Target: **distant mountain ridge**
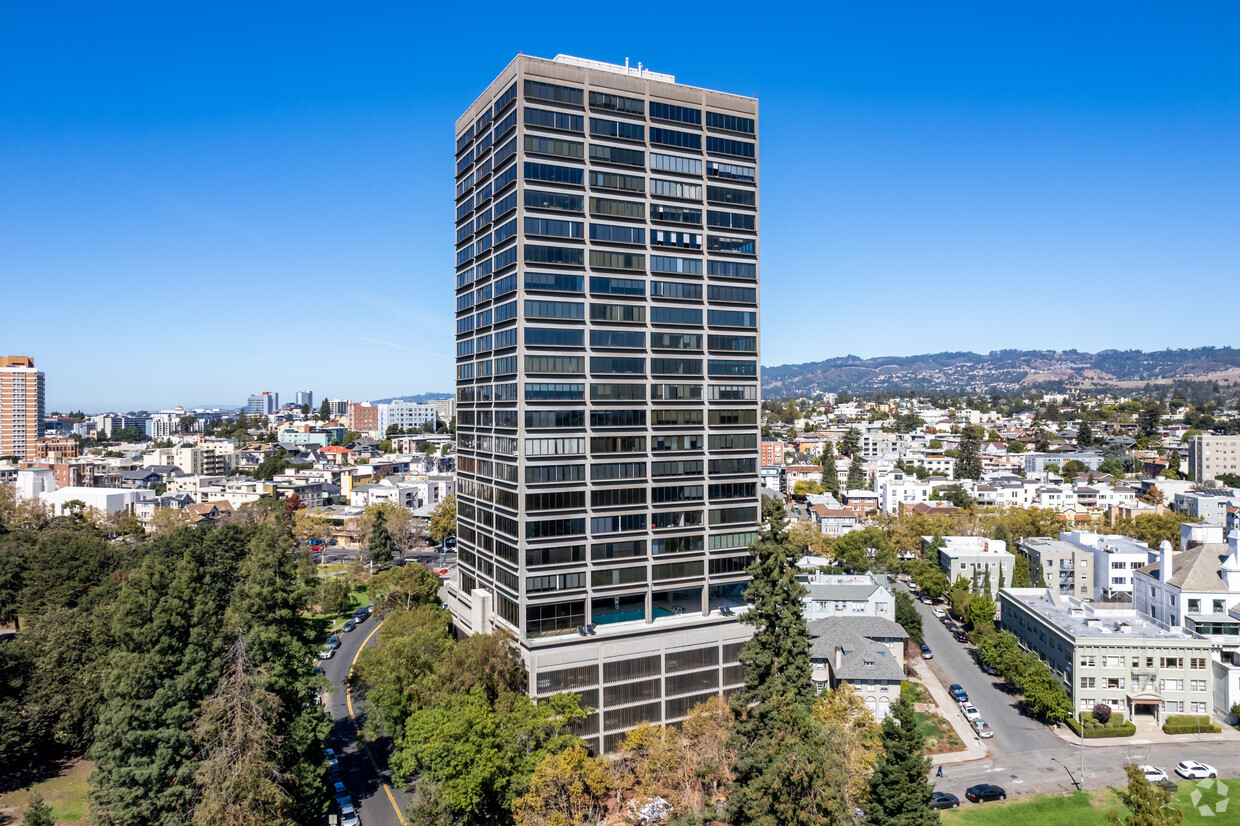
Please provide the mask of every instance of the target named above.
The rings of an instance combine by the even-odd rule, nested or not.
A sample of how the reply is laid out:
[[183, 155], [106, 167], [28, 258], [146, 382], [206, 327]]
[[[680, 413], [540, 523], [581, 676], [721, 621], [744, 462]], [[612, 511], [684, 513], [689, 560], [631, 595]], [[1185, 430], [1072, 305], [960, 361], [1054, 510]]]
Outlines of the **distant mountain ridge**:
[[400, 401], [419, 403], [424, 403], [429, 401], [450, 399], [454, 397], [453, 393], [430, 392], [419, 394], [377, 399], [371, 400], [372, 404], [390, 403]]
[[1169, 382], [1179, 379], [1218, 382], [1222, 385], [1240, 384], [1240, 349], [1201, 347], [1165, 351], [1105, 350], [1097, 353], [1039, 350], [1000, 350], [984, 355], [971, 352], [953, 352], [865, 359], [852, 355], [815, 362], [763, 367], [763, 394], [773, 396], [826, 392], [868, 393], [913, 390], [921, 391], [978, 393], [1022, 387], [1050, 386], [1067, 388], [1116, 387], [1138, 387], [1150, 382]]

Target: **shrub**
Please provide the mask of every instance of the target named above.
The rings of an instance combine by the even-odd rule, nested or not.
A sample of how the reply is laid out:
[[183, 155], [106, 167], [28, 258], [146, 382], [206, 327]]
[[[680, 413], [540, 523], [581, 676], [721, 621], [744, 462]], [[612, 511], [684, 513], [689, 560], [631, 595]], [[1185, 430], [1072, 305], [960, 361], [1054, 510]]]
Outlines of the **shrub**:
[[1222, 728], [1213, 722], [1208, 715], [1169, 715], [1162, 726], [1164, 733], [1173, 734], [1218, 733]]
[[1112, 715], [1112, 709], [1108, 704], [1100, 703], [1093, 708], [1093, 714], [1097, 721], [1104, 725], [1108, 723]]
[[1066, 723], [1073, 732], [1087, 739], [1126, 737], [1134, 735], [1137, 730], [1133, 723], [1125, 721], [1121, 714], [1112, 713], [1106, 724], [1101, 723], [1092, 712], [1081, 712], [1079, 720], [1072, 717], [1067, 718]]

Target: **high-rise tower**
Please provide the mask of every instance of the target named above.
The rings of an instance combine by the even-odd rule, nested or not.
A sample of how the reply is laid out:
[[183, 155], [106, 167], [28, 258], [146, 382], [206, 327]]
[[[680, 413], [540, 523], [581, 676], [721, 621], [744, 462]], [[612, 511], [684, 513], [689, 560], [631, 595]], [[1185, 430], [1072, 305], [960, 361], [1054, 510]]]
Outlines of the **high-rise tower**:
[[26, 356], [0, 356], [0, 456], [15, 456], [31, 462], [36, 459], [36, 443], [42, 435], [45, 406], [44, 374], [35, 369], [33, 359]]
[[463, 632], [508, 629], [518, 640], [536, 697], [571, 689], [597, 710], [581, 733], [598, 749], [610, 750], [626, 730], [643, 721], [673, 723], [699, 702], [743, 683], [736, 655], [750, 631], [736, 622], [760, 510], [758, 479], [759, 414], [757, 100], [678, 84], [671, 75], [563, 56], [550, 60], [519, 55], [456, 122], [456, 311], [459, 567], [448, 604]]

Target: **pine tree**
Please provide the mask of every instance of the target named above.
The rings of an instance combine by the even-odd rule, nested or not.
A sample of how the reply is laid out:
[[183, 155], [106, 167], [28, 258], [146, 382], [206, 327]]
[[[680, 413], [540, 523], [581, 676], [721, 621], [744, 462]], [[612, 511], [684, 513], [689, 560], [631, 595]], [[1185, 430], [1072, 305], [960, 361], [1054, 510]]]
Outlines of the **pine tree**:
[[21, 826], [55, 826], [55, 820], [52, 809], [44, 800], [40, 793], [36, 792], [29, 798], [26, 811], [21, 822]]
[[298, 823], [310, 823], [321, 814], [324, 794], [322, 779], [326, 766], [322, 745], [331, 725], [324, 709], [315, 702], [317, 688], [312, 670], [317, 648], [313, 626], [300, 615], [309, 600], [308, 588], [298, 575], [295, 557], [287, 552], [289, 537], [266, 525], [256, 528], [224, 621], [224, 628], [244, 629], [245, 650], [251, 666], [265, 674], [256, 687], [275, 696], [276, 710], [270, 732], [279, 744], [275, 767], [287, 778], [285, 785], [291, 796], [291, 821]]
[[846, 481], [846, 488], [849, 490], [861, 490], [866, 488], [866, 482], [867, 478], [863, 466], [863, 459], [858, 455], [854, 455], [851, 459]]
[[394, 544], [387, 525], [386, 512], [382, 509], [376, 509], [373, 518], [373, 522], [368, 549], [368, 557], [371, 562], [377, 564], [386, 564], [392, 561], [394, 550]]
[[201, 762], [195, 773], [197, 797], [192, 819], [195, 826], [213, 826], [224, 823], [248, 826], [291, 823], [286, 814], [290, 798], [281, 784], [283, 778], [275, 763], [279, 745], [274, 731], [278, 705], [276, 696], [260, 687], [266, 675], [252, 666], [246, 654], [243, 632], [227, 653], [225, 671], [217, 691], [203, 703], [203, 712], [196, 726], [195, 737], [201, 748]]
[[839, 452], [851, 458], [859, 452], [860, 446], [860, 432], [854, 427], [850, 427], [845, 433], [839, 447]]
[[902, 694], [891, 707], [888, 716], [882, 721], [881, 732], [883, 751], [876, 764], [870, 782], [870, 807], [866, 813], [866, 821], [877, 826], [928, 826], [939, 823], [938, 812], [928, 808], [932, 790], [929, 781], [930, 760], [924, 756], [924, 737], [918, 729], [912, 705], [907, 694]]
[[1030, 587], [1030, 580], [1029, 561], [1026, 555], [1017, 551], [1014, 566], [1012, 586], [1016, 588], [1025, 588]]
[[839, 495], [840, 489], [837, 469], [834, 456], [834, 443], [828, 440], [824, 446], [820, 463], [823, 469], [822, 476], [822, 485], [825, 490], [835, 495]]
[[[1131, 811], [1131, 816], [1127, 819], [1117, 816], [1113, 820], [1121, 826], [1179, 826], [1183, 821], [1183, 811], [1172, 804], [1173, 796], [1171, 790], [1155, 786], [1148, 780], [1139, 766], [1129, 762], [1125, 768], [1128, 779], [1127, 791], [1118, 793], [1122, 801]], [[1207, 813], [1214, 814], [1207, 808]]]
[[753, 546], [755, 558], [748, 571], [752, 579], [744, 597], [752, 605], [741, 621], [756, 627], [753, 637], [740, 652], [746, 686], [733, 697], [732, 709], [737, 721], [728, 743], [737, 755], [734, 767], [735, 782], [728, 800], [729, 819], [735, 825], [832, 824], [848, 820], [843, 804], [844, 772], [826, 745], [821, 728], [810, 716], [815, 693], [810, 678], [809, 648], [810, 639], [800, 603], [806, 591], [796, 578], [795, 553], [784, 536], [784, 516], [781, 508], [773, 514]]
[[1094, 442], [1094, 438], [1092, 433], [1092, 429], [1088, 421], [1082, 420], [1078, 426], [1077, 442], [1078, 446], [1083, 447], [1091, 446]]
[[956, 459], [955, 478], [960, 479], [979, 479], [982, 473], [981, 459], [979, 454], [980, 444], [979, 432], [982, 428], [975, 426], [969, 426], [963, 429]]

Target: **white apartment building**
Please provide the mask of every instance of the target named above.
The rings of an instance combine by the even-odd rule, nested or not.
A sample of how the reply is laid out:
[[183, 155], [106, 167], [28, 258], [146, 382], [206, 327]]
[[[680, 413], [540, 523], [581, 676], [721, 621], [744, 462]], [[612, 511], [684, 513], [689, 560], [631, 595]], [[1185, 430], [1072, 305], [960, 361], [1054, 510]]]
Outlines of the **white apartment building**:
[[390, 426], [394, 425], [404, 430], [410, 428], [420, 428], [427, 424], [433, 425], [436, 421], [437, 411], [435, 405], [400, 401], [377, 404], [378, 430], [380, 434], [385, 434]]
[[[1000, 588], [1011, 584], [1015, 556], [1006, 550], [1006, 542], [983, 537], [961, 536], [947, 536], [942, 538], [946, 544], [939, 551], [939, 563], [941, 569], [947, 576], [950, 583], [962, 577], [967, 581], [979, 583], [979, 589], [984, 586], [984, 576], [990, 578], [990, 593], [997, 594]], [[923, 547], [929, 546], [934, 538], [929, 536], [923, 536]]]
[[854, 616], [867, 616], [894, 619], [894, 595], [887, 579], [884, 575], [864, 574], [850, 575], [824, 574], [807, 571], [796, 575], [809, 592], [803, 599], [803, 612], [807, 622], [831, 617]]
[[1094, 556], [1094, 570], [1096, 598], [1102, 601], [1131, 601], [1133, 592], [1133, 582], [1136, 570], [1157, 560], [1157, 553], [1145, 543], [1124, 535], [1106, 535], [1084, 530], [1060, 532], [1060, 540], [1083, 550], [1091, 551]]
[[1230, 435], [1223, 436], [1204, 434], [1191, 437], [1188, 444], [1188, 472], [1194, 480], [1198, 482], [1216, 478], [1221, 473], [1240, 474], [1240, 436]]
[[1232, 531], [1224, 542], [1223, 526], [1203, 523], [1185, 523], [1181, 529], [1180, 550], [1175, 550], [1169, 541], [1159, 547], [1159, 560], [1136, 571], [1134, 579], [1133, 602], [1137, 611], [1157, 622], [1187, 631], [1211, 642], [1214, 711], [1224, 717], [1233, 705], [1240, 701], [1240, 531]]
[[929, 502], [933, 487], [928, 481], [919, 481], [916, 476], [899, 471], [893, 471], [876, 480], [875, 484], [879, 507], [886, 513], [897, 514], [901, 505], [908, 506]]

